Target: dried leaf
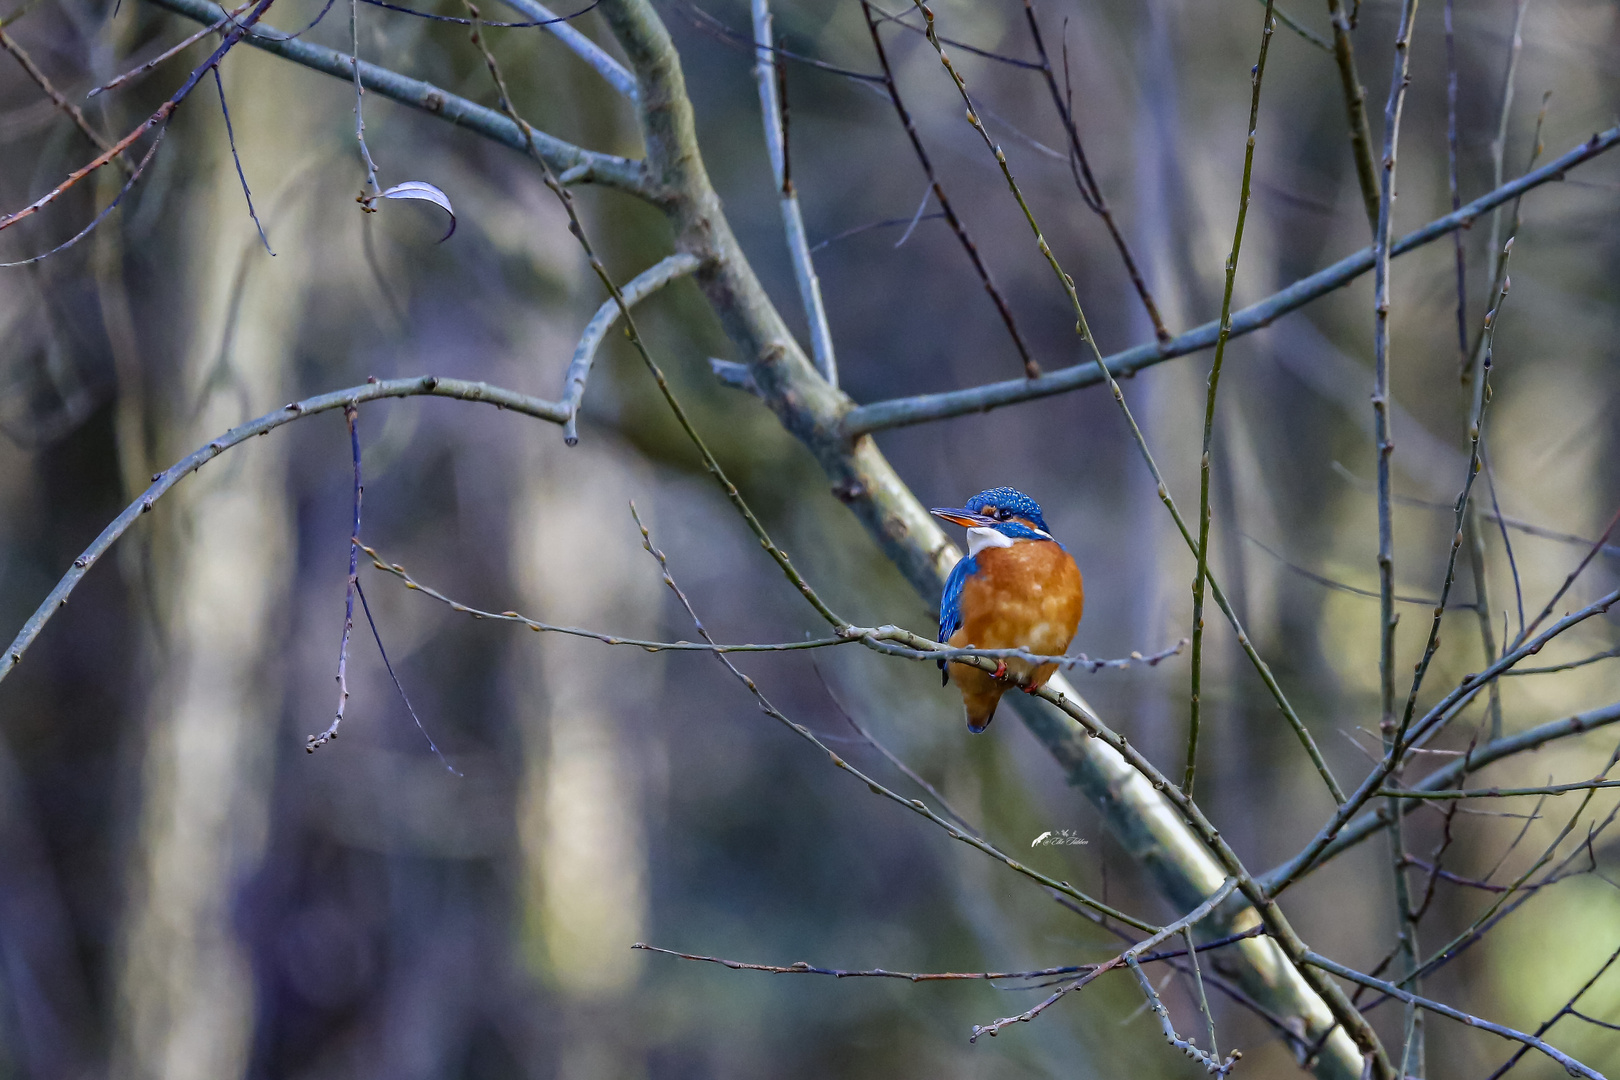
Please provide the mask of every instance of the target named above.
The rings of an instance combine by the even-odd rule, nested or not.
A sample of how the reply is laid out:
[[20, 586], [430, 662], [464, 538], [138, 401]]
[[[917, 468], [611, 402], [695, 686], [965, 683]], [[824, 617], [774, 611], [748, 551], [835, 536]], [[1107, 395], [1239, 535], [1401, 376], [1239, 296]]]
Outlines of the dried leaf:
[[457, 222], [455, 214], [449, 199], [442, 190], [431, 184], [420, 181], [406, 181], [384, 190], [378, 197], [388, 199], [413, 200], [428, 201], [442, 208], [450, 217], [449, 229], [440, 242], [449, 239], [455, 231]]

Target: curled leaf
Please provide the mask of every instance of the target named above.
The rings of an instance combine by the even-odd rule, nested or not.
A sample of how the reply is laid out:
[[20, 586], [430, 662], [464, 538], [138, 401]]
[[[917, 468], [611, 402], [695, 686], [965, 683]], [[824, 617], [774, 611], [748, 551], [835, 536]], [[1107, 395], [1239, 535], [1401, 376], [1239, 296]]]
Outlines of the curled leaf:
[[418, 200], [430, 202], [442, 208], [450, 217], [449, 229], [440, 241], [448, 240], [455, 231], [457, 222], [455, 214], [449, 199], [442, 190], [429, 183], [412, 180], [395, 185], [364, 201], [367, 206], [377, 198], [407, 200]]

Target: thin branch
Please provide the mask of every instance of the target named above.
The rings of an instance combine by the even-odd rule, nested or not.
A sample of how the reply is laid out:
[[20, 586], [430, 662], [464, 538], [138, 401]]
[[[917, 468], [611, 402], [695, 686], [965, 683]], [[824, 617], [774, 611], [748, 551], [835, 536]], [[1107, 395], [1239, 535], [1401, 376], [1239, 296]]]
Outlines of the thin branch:
[[265, 250], [273, 257], [275, 253], [269, 243], [262, 224], [258, 218], [253, 205], [251, 193], [234, 139], [234, 133], [219, 67], [213, 67], [213, 75], [224, 120], [233, 161], [250, 215]]
[[[1273, 11], [1277, 19], [1305, 41], [1330, 54], [1334, 54], [1334, 47], [1332, 43], [1298, 21], [1282, 9], [1274, 6]], [[1257, 0], [1263, 5], [1267, 0]]]
[[[534, 140], [534, 129], [516, 113], [501, 70], [475, 26], [471, 39], [481, 52], [498, 93], [501, 109], [525, 133], [527, 153], [540, 166], [544, 183], [561, 204], [569, 220], [569, 230], [579, 244], [598, 279], [611, 296], [624, 321], [626, 333], [655, 382], [675, 418], [703, 460], [706, 472], [714, 479], [759, 542], [801, 594], [826, 622], [840, 629], [850, 624], [834, 613], [795, 568], [786, 553], [777, 546], [695, 428], [660, 367], [652, 357], [641, 336], [624, 293], [608, 273], [585, 232], [574, 205], [573, 196], [553, 173]], [[462, 0], [477, 23], [478, 11], [468, 0]]]
[[[848, 439], [885, 429], [986, 412], [997, 407], [1073, 391], [1109, 381], [1095, 361], [1074, 364], [1030, 380], [1010, 380], [962, 390], [916, 396], [859, 406], [844, 415], [840, 430]], [[1486, 212], [1543, 184], [1559, 180], [1570, 170], [1620, 144], [1619, 125], [1597, 134], [1568, 153], [1391, 243], [1390, 254], [1397, 257], [1469, 225]], [[1231, 337], [1246, 335], [1324, 295], [1337, 290], [1374, 267], [1373, 249], [1365, 248], [1232, 315]], [[1108, 374], [1121, 379], [1154, 365], [1213, 346], [1218, 338], [1219, 321], [1211, 321], [1175, 337], [1168, 344], [1148, 343], [1106, 357]]]
[[[588, 65], [619, 94], [634, 105], [640, 102], [635, 76], [592, 40], [573, 26], [569, 20], [584, 12], [565, 17], [558, 17], [552, 10], [535, 0], [503, 0], [508, 5], [542, 26]], [[595, 8], [601, 0], [595, 0], [585, 11]]]
[[[1415, 786], [1417, 790], [1432, 791], [1449, 788], [1465, 776], [1499, 760], [1534, 750], [1549, 743], [1595, 730], [1620, 721], [1620, 701], [1613, 704], [1553, 721], [1504, 738], [1495, 740], [1468, 752], [1467, 756], [1451, 762], [1425, 777]], [[1313, 870], [1383, 828], [1388, 820], [1387, 808], [1381, 808], [1357, 818], [1340, 830], [1315, 858]], [[1298, 856], [1260, 877], [1270, 893], [1280, 892], [1282, 882], [1298, 876], [1303, 868]]]
[[[1492, 511], [1481, 515], [1486, 519], [1503, 527], [1532, 536], [1587, 548], [1595, 544], [1591, 538], [1550, 528], [1500, 513], [1494, 506]], [[1454, 504], [1398, 494], [1394, 496], [1395, 503], [1450, 513], [1454, 510]], [[1331, 467], [1346, 481], [1363, 490], [1370, 491], [1371, 486], [1335, 460]], [[1611, 558], [1620, 559], [1620, 545], [1599, 543], [1598, 548], [1600, 553]]]
[[[1620, 957], [1620, 949], [1616, 949], [1597, 970], [1568, 1000], [1553, 1016], [1539, 1025], [1534, 1034], [1539, 1037], [1545, 1034], [1558, 1020], [1567, 1015], [1574, 1015], [1586, 1020], [1591, 1020], [1575, 1011], [1575, 1005], [1596, 982]], [[1498, 1080], [1515, 1066], [1530, 1048], [1522, 1047], [1506, 1062], [1489, 1076], [1486, 1080]], [[1606, 1024], [1600, 1021], [1591, 1021], [1603, 1027], [1613, 1029], [1613, 1025]]]
[[0, 681], [7, 677], [54, 614], [65, 604], [86, 573], [129, 528], [180, 481], [227, 450], [281, 426], [309, 416], [373, 400], [419, 396], [435, 396], [488, 404], [561, 425], [567, 417], [563, 406], [479, 382], [426, 376], [369, 383], [309, 398], [247, 422], [224, 433], [154, 477], [146, 491], [113, 520], [71, 566], [0, 657]]
[[[308, 68], [349, 82], [357, 72], [363, 89], [431, 114], [512, 149], [525, 152], [528, 144], [524, 130], [502, 114], [423, 81], [410, 78], [322, 46], [292, 39], [289, 35], [269, 27], [262, 27], [244, 38], [246, 44]], [[554, 170], [653, 200], [657, 198], [655, 185], [650, 181], [641, 162], [604, 153], [585, 150], [539, 131], [529, 132], [538, 151]], [[210, 0], [150, 0], [150, 2], [199, 22], [211, 24], [222, 18], [224, 11]]]
[[[619, 302], [610, 298], [601, 305], [582, 333], [564, 381], [563, 405], [569, 411], [564, 426], [564, 441], [571, 446], [578, 442], [577, 426], [578, 414], [598, 348], [620, 316]], [[626, 304], [635, 305], [671, 282], [695, 272], [700, 264], [698, 258], [690, 253], [678, 252], [653, 265], [623, 286], [621, 291]]]
[[[650, 653], [673, 652], [727, 653], [734, 652], [788, 652], [819, 649], [857, 643], [862, 639], [858, 634], [773, 643], [716, 644], [712, 642], [666, 641], [635, 638], [608, 632], [566, 625], [554, 624], [531, 618], [511, 610], [498, 612], [483, 609], [460, 602], [419, 581], [398, 563], [388, 563], [374, 548], [362, 545], [361, 550], [372, 559], [374, 568], [400, 580], [407, 589], [424, 595], [476, 620], [515, 623], [537, 632], [545, 632], [592, 639], [608, 645], [636, 648]], [[882, 633], [881, 628], [872, 628], [867, 632], [873, 636]]]
[[122, 86], [128, 82], [146, 74], [210, 34], [218, 31], [252, 6], [255, 0], [248, 0], [212, 23], [195, 32], [150, 60], [89, 91], [86, 95], [87, 99]]
[[1551, 673], [1569, 670], [1616, 657], [1620, 657], [1620, 646], [1577, 660], [1560, 664], [1540, 667], [1518, 668], [1504, 673], [1504, 676], [1521, 676]]
[[610, 645], [637, 648], [649, 652], [688, 652], [741, 653], [805, 651], [857, 643], [887, 655], [922, 662], [982, 660], [992, 669], [997, 661], [1020, 659], [1034, 665], [1053, 664], [1069, 669], [1081, 667], [1093, 672], [1103, 668], [1122, 668], [1134, 663], [1151, 667], [1181, 652], [1187, 639], [1150, 656], [1134, 651], [1129, 657], [1107, 660], [1078, 656], [1055, 656], [1036, 654], [1024, 648], [994, 649], [954, 648], [938, 644], [912, 631], [892, 625], [874, 627], [844, 626], [837, 636], [772, 643], [723, 644], [649, 640], [532, 619], [515, 611], [496, 612], [465, 604], [417, 580], [399, 563], [388, 563], [378, 551], [362, 543], [361, 550], [372, 559], [375, 568], [400, 580], [408, 590], [416, 591], [474, 619], [514, 623], [537, 632], [549, 632], [592, 639]]
[[[1522, 27], [1530, 0], [1515, 0], [1513, 25], [1509, 38], [1509, 45], [1498, 114], [1498, 128], [1491, 145], [1494, 186], [1501, 186], [1504, 172], [1507, 136], [1515, 90], [1516, 73], [1522, 46]], [[1489, 260], [1489, 277], [1495, 290], [1500, 274], [1500, 267], [1497, 254], [1501, 243], [1501, 211], [1498, 207], [1492, 214], [1487, 252]]]
[[1390, 426], [1391, 391], [1389, 365], [1390, 255], [1396, 176], [1396, 158], [1401, 119], [1409, 75], [1410, 41], [1418, 0], [1404, 0], [1395, 43], [1395, 57], [1385, 115], [1384, 143], [1377, 218], [1374, 239], [1374, 348], [1375, 382], [1373, 397], [1377, 477], [1378, 535], [1378, 564], [1380, 579], [1380, 729], [1391, 747], [1401, 739], [1395, 732], [1395, 657], [1397, 618], [1394, 608], [1394, 557], [1392, 491], [1392, 458], [1394, 442]]
[[1523, 641], [1525, 637], [1550, 616], [1559, 602], [1598, 553], [1603, 550], [1610, 536], [1620, 524], [1620, 509], [1617, 510], [1601, 535], [1593, 544], [1577, 566], [1572, 570], [1541, 611], [1518, 636], [1515, 640], [1515, 645]]
[[[1411, 727], [1411, 742], [1416, 743], [1450, 716], [1492, 680], [1525, 658], [1536, 653], [1558, 635], [1588, 619], [1603, 614], [1620, 601], [1620, 590], [1615, 590], [1586, 607], [1563, 618], [1532, 640], [1508, 652], [1482, 671], [1466, 677]], [[1300, 853], [1268, 877], [1268, 895], [1275, 897], [1301, 876], [1334, 840], [1351, 816], [1373, 796], [1403, 757], [1406, 746], [1394, 746]]]
[[429, 748], [451, 774], [460, 777], [464, 775], [450, 763], [426, 729], [411, 703], [402, 684], [392, 666], [382, 642], [379, 630], [373, 617], [361, 586], [357, 578], [355, 585], [355, 590], [360, 599], [363, 612], [388, 674], [408, 713], [427, 743]]
[[919, 222], [927, 220], [943, 220], [945, 216], [943, 212], [927, 213], [922, 212], [933, 192], [930, 186], [917, 213], [905, 218], [894, 218], [871, 222], [845, 230], [819, 241], [809, 248], [812, 253], [832, 244], [873, 230], [905, 225], [907, 229], [900, 240], [895, 243], [894, 248], [902, 246], [912, 233]]
[[[675, 8], [683, 14], [694, 27], [723, 43], [744, 51], [755, 52], [757, 47], [751, 34], [740, 33], [689, 0], [673, 0]], [[865, 73], [842, 67], [774, 45], [769, 50], [777, 57], [866, 84], [882, 84], [885, 76]]]
[[690, 954], [637, 942], [630, 948], [666, 955], [685, 960], [718, 964], [734, 970], [756, 971], [777, 974], [807, 974], [829, 976], [837, 978], [890, 978], [916, 982], [939, 981], [971, 981], [1028, 980], [1091, 971], [1101, 965], [1094, 964], [1065, 966], [1017, 972], [914, 972], [892, 971], [880, 968], [859, 970], [827, 968], [800, 962], [785, 966], [748, 963], [699, 954]]
[[1372, 137], [1366, 107], [1366, 91], [1359, 78], [1353, 44], [1350, 34], [1354, 24], [1354, 15], [1346, 13], [1341, 0], [1326, 0], [1332, 29], [1334, 52], [1340, 75], [1341, 92], [1346, 106], [1352, 152], [1358, 181], [1370, 229], [1377, 232], [1379, 212], [1379, 180], [1374, 161]]
[[[960, 49], [967, 53], [999, 63], [1028, 70], [1040, 70], [1040, 64], [1008, 55], [1002, 54], [949, 37], [939, 36], [938, 40], [944, 44]], [[905, 21], [905, 16], [911, 14], [910, 10], [895, 15], [874, 4], [872, 6], [882, 17], [883, 21], [892, 23], [915, 34], [928, 37], [928, 30]]]
[[1380, 789], [1378, 796], [1409, 799], [1444, 800], [1533, 796], [1558, 796], [1566, 793], [1620, 787], [1620, 780], [1595, 780], [1537, 787], [1460, 789], [1429, 791], [1409, 789]]
[[[1446, 57], [1447, 93], [1447, 143], [1448, 183], [1452, 212], [1460, 209], [1459, 146], [1457, 115], [1458, 89], [1458, 75], [1453, 18], [1454, 0], [1444, 0], [1443, 15]], [[1463, 234], [1459, 231], [1453, 233], [1457, 304], [1456, 311], [1460, 367], [1466, 366], [1468, 359], [1466, 264]]]
[[[757, 964], [698, 954], [685, 953], [636, 941], [630, 948], [665, 955], [684, 960], [718, 964], [734, 970], [756, 971], [775, 974], [807, 974], [846, 978], [883, 978], [900, 979], [912, 982], [1032, 980], [1094, 971], [1103, 964], [1070, 965], [1015, 972], [910, 972], [881, 969], [843, 969], [820, 967], [802, 961], [787, 965]], [[1196, 953], [1208, 952], [1261, 934], [1264, 928], [1257, 927], [1245, 932], [1197, 945]], [[1192, 955], [1185, 949], [1148, 952], [1136, 958], [1139, 964], [1167, 961]]]
[[1089, 967], [1080, 978], [1068, 981], [1051, 995], [1030, 1009], [1019, 1014], [1002, 1018], [985, 1025], [974, 1025], [969, 1042], [975, 1042], [984, 1034], [995, 1038], [1003, 1028], [1016, 1024], [1030, 1022], [1072, 990], [1082, 988], [1101, 975], [1123, 965], [1137, 972], [1138, 957], [1166, 940], [1183, 932], [1208, 916], [1236, 887], [1236, 880], [1228, 877], [1219, 888], [1188, 914], [1157, 930], [1149, 937], [1131, 946], [1109, 961]]
[[[866, 0], [862, 0], [862, 9], [877, 58], [882, 69], [884, 84], [897, 115], [944, 216], [974, 268], [984, 289], [994, 304], [1020, 356], [1027, 382], [1041, 376], [1040, 366], [1034, 359], [1017, 325], [1009, 305], [994, 281], [978, 250], [955, 211], [939, 179], [910, 114], [903, 101], [878, 29], [878, 20], [873, 16], [874, 6]], [[907, 25], [891, 16], [890, 20], [902, 26]]]
[[[596, 9], [602, 0], [592, 0], [586, 6], [567, 15], [538, 18], [521, 21], [503, 21], [481, 20], [480, 25], [485, 28], [496, 28], [501, 29], [547, 27], [570, 22]], [[360, 0], [368, 5], [426, 20], [468, 26], [474, 24], [472, 19], [426, 12], [380, 0]]]
[[[1507, 557], [1513, 581], [1520, 633], [1525, 631], [1525, 617], [1522, 585], [1507, 521], [1500, 512], [1493, 468], [1488, 450], [1482, 447], [1482, 453], [1488, 492], [1491, 498], [1491, 515], [1497, 523]], [[1480, 515], [1476, 508], [1476, 517]], [[1504, 639], [1506, 634], [1504, 626]]]
[[944, 813], [967, 831], [983, 839], [983, 832], [958, 811], [936, 787], [877, 739], [855, 719], [850, 710], [846, 709], [832, 689], [820, 667], [812, 658], [812, 665], [823, 688], [836, 710], [859, 737], [874, 749], [901, 773], [935, 799]]
[[[1241, 1051], [1235, 1050], [1223, 1061], [1215, 1053], [1207, 1053], [1199, 1049], [1193, 1040], [1183, 1038], [1176, 1032], [1168, 1012], [1157, 992], [1135, 961], [1131, 959], [1129, 966], [1146, 998], [1148, 1006], [1158, 1018], [1164, 1037], [1168, 1043], [1205, 1068], [1207, 1074], [1222, 1078], [1228, 1075], [1242, 1056]], [[1213, 1027], [1210, 1036], [1213, 1040]]]
[[802, 214], [789, 168], [788, 144], [788, 106], [785, 94], [785, 71], [779, 69], [774, 61], [771, 19], [768, 0], [751, 0], [756, 58], [755, 73], [761, 105], [765, 139], [777, 187], [786, 240], [810, 334], [812, 356], [817, 369], [830, 386], [838, 386], [837, 364], [826, 311], [809, 247]]
[[[0, 47], [10, 53], [29, 76], [60, 111], [66, 114], [91, 144], [101, 151], [110, 151], [113, 143], [91, 125], [82, 110], [58, 91], [51, 81], [13, 37], [0, 26]], [[135, 164], [124, 153], [119, 153], [115, 159], [127, 178], [135, 173]]]
[[348, 403], [343, 410], [351, 441], [353, 465], [353, 518], [349, 543], [349, 566], [346, 581], [345, 615], [336, 678], [339, 690], [338, 702], [334, 718], [329, 727], [319, 734], [309, 736], [306, 743], [307, 752], [312, 753], [318, 747], [337, 737], [350, 695], [346, 678], [349, 642], [353, 626], [355, 597], [358, 587], [358, 562], [360, 551], [361, 516], [363, 489], [361, 452], [357, 428], [358, 406]]
[[0, 269], [24, 266], [39, 262], [73, 246], [90, 234], [122, 201], [134, 187], [156, 155], [167, 129], [167, 124], [159, 127], [153, 141], [120, 191], [88, 224], [72, 237], [41, 254], [20, 260], [0, 263]]
[[1430, 874], [1431, 882], [1442, 880], [1462, 886], [1490, 892], [1505, 892], [1508, 886], [1492, 885], [1488, 880], [1467, 878], [1439, 866], [1408, 855], [1408, 863]]
[[[1440, 645], [1440, 632], [1451, 589], [1454, 583], [1457, 559], [1463, 542], [1473, 484], [1481, 469], [1480, 451], [1487, 408], [1491, 398], [1490, 377], [1492, 366], [1491, 342], [1510, 286], [1509, 280], [1504, 276], [1501, 290], [1486, 317], [1487, 335], [1479, 391], [1475, 396], [1469, 425], [1470, 455], [1462, 490], [1457, 499], [1453, 534], [1439, 600], [1436, 605], [1423, 655], [1418, 663], [1404, 711], [1394, 738], [1397, 743], [1403, 740], [1415, 710], [1418, 694], [1433, 658]], [[1500, 715], [1498, 710], [1491, 732], [1492, 738], [1500, 736]], [[1510, 237], [1503, 251], [1504, 263], [1510, 253], [1513, 241]]]
[[1274, 32], [1273, 1], [1267, 0], [1257, 62], [1251, 70], [1251, 100], [1237, 217], [1229, 256], [1225, 266], [1225, 280], [1214, 359], [1207, 384], [1200, 463], [1198, 538], [1195, 550], [1196, 567], [1193, 588], [1193, 615], [1190, 708], [1183, 790], [1190, 795], [1194, 786], [1200, 725], [1203, 660], [1204, 603], [1208, 573], [1208, 555], [1211, 518], [1211, 459], [1217, 398], [1225, 351], [1231, 332], [1231, 311], [1236, 275], [1250, 199], [1262, 82], [1271, 38]]
[[[1161, 343], [1171, 341], [1171, 335], [1139, 270], [1127, 241], [1118, 227], [1106, 198], [1090, 167], [1067, 94], [1060, 94], [1050, 60], [1041, 35], [1032, 0], [1024, 0], [1023, 6], [1032, 41], [1039, 57], [1042, 75], [1069, 141], [1070, 158], [1076, 182], [1084, 201], [1102, 220], [1119, 254], [1133, 286], [1154, 328], [1156, 337]], [[1068, 79], [1067, 44], [1064, 40], [1065, 81]]]
[[125, 137], [107, 148], [94, 160], [71, 173], [53, 189], [22, 209], [0, 218], [0, 230], [10, 227], [48, 206], [86, 177], [120, 155], [145, 133], [164, 124], [200, 81], [252, 27], [274, 0], [259, 0], [246, 18], [235, 24], [209, 58], [191, 72], [178, 89], [152, 114]]
[[1204, 981], [1191, 929], [1183, 930], [1183, 937], [1186, 942], [1190, 965], [1192, 969], [1200, 1012], [1205, 1020], [1211, 1056], [1216, 1059], [1220, 1058], [1217, 1039], [1215, 1020], [1209, 1004]]
[[1308, 963], [1353, 982], [1379, 990], [1397, 999], [1476, 1028], [1483, 1030], [1542, 1052], [1562, 1066], [1570, 1075], [1586, 1077], [1590, 1080], [1605, 1080], [1601, 1074], [1559, 1051], [1537, 1037], [1484, 1020], [1429, 999], [1418, 996], [1391, 983], [1366, 975], [1314, 953], [1308, 953], [1305, 959]]
[[[1279, 552], [1251, 535], [1242, 532], [1242, 537], [1258, 547], [1285, 568], [1299, 576], [1330, 589], [1352, 595], [1378, 600], [1380, 594], [1376, 591], [1354, 586], [1308, 569], [1292, 562]], [[1432, 608], [1436, 606], [1436, 601], [1431, 598], [1397, 594], [1395, 598], [1397, 602]], [[1451, 605], [1449, 611], [1472, 610], [1473, 605]]]
[[363, 88], [359, 70], [358, 0], [350, 0], [351, 8], [350, 28], [351, 46], [350, 66], [355, 96], [355, 131], [361, 158], [366, 168], [366, 180], [373, 196], [380, 196], [381, 190], [377, 178], [377, 168], [370, 154], [365, 138], [365, 128], [363, 114]]

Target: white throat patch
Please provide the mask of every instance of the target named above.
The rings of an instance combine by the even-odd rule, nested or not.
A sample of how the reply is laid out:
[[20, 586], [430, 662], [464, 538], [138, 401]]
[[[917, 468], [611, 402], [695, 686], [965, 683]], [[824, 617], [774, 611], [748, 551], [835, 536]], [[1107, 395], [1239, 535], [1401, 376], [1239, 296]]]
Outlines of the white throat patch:
[[1008, 537], [995, 529], [987, 527], [975, 527], [967, 529], [968, 554], [970, 558], [975, 557], [983, 550], [993, 547], [1012, 547], [1015, 542], [1013, 538]]

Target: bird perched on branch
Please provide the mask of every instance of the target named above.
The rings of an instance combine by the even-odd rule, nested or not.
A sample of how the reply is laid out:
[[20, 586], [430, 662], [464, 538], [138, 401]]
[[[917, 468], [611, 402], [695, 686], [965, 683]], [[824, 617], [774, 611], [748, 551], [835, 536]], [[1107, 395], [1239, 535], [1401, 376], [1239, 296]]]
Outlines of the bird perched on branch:
[[[1082, 577], [1069, 552], [1050, 535], [1038, 504], [1026, 494], [1008, 487], [997, 487], [974, 496], [963, 508], [934, 508], [933, 515], [967, 528], [967, 555], [951, 570], [941, 602], [939, 641], [956, 648], [1005, 649], [1023, 648], [1036, 655], [1059, 656], [1067, 650], [1082, 616], [1084, 597]], [[1001, 660], [993, 674], [959, 661], [938, 663], [948, 682], [954, 679], [962, 693], [969, 729], [978, 734], [990, 724], [1002, 694], [1015, 684], [1030, 694], [1046, 683], [1059, 666], [1055, 662], [1037, 663], [1015, 657]]]

